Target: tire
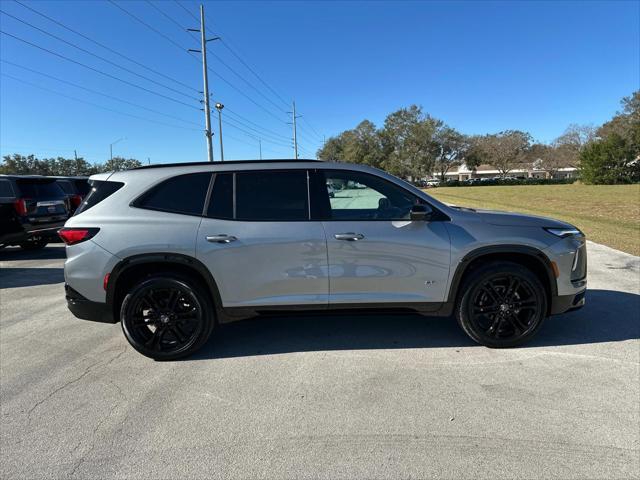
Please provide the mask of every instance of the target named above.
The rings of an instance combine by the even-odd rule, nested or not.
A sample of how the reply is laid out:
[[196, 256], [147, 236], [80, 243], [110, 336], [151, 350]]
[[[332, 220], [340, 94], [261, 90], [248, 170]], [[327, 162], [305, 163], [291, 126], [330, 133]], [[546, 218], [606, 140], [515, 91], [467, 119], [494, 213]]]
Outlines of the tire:
[[502, 261], [489, 263], [472, 271], [463, 283], [455, 310], [457, 321], [466, 334], [477, 343], [493, 348], [506, 348], [520, 345], [531, 339], [538, 331], [547, 315], [547, 296], [541, 282], [533, 272], [517, 263]]
[[45, 240], [38, 240], [36, 241], [29, 241], [21, 243], [19, 245], [23, 250], [27, 251], [31, 251], [40, 250], [44, 248], [49, 243]]
[[133, 285], [123, 300], [120, 315], [122, 328], [125, 336], [133, 348], [144, 355], [157, 360], [173, 360], [191, 355], [203, 346], [211, 335], [215, 322], [214, 307], [209, 294], [198, 282], [188, 277], [172, 273], [159, 273], [146, 278]]

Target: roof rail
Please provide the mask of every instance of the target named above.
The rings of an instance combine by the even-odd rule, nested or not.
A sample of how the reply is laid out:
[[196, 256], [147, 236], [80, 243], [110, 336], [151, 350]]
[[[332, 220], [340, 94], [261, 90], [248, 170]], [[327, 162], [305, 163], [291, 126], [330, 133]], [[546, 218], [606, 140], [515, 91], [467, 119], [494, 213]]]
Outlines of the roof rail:
[[169, 167], [192, 166], [203, 165], [201, 166], [216, 164], [224, 165], [227, 164], [241, 164], [264, 163], [291, 162], [289, 163], [312, 162], [322, 162], [322, 160], [312, 159], [265, 159], [261, 160], [241, 160], [221, 161], [207, 162], [209, 161], [191, 162], [182, 162], [158, 164], [135, 167], [129, 170], [149, 169]]

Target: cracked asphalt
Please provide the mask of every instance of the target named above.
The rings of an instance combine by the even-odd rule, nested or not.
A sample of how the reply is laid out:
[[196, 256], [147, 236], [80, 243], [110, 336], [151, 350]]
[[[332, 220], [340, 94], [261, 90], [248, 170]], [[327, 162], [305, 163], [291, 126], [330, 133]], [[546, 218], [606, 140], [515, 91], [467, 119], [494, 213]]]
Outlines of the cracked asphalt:
[[55, 245], [35, 254], [9, 249], [0, 252], [0, 478], [330, 478], [640, 478], [640, 259], [591, 242], [590, 246], [588, 305], [580, 311], [550, 318], [534, 342], [520, 349], [492, 350], [472, 344], [452, 320], [401, 316], [358, 316], [296, 317], [253, 320], [220, 328], [198, 356], [178, 362], [157, 363], [140, 355], [127, 345], [119, 326], [76, 320], [66, 309], [63, 290], [64, 248]]

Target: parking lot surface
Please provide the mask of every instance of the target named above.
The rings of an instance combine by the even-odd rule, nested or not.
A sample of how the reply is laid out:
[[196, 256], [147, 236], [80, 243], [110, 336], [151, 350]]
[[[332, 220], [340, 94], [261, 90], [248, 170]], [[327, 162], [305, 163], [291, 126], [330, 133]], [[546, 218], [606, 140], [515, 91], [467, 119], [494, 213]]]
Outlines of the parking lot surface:
[[5, 478], [518, 478], [640, 478], [640, 259], [596, 244], [589, 244], [589, 292], [585, 309], [549, 319], [536, 339], [524, 348], [495, 351], [473, 344], [452, 320], [402, 316], [337, 316], [258, 319], [221, 327], [198, 355], [183, 361], [160, 363], [143, 357], [128, 346], [118, 326], [76, 320], [66, 309], [63, 288], [64, 249], [56, 245], [35, 253], [9, 249], [0, 252], [0, 477]]

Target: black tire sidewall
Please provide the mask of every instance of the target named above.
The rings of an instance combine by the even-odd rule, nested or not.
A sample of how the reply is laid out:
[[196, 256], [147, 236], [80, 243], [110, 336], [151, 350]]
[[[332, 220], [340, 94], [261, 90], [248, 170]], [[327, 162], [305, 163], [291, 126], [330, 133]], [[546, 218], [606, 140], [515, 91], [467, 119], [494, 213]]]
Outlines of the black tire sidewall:
[[[492, 348], [508, 348], [522, 345], [531, 339], [540, 329], [547, 315], [547, 295], [542, 284], [536, 275], [524, 266], [510, 262], [492, 262], [473, 271], [463, 284], [460, 296], [455, 308], [456, 319], [463, 330], [471, 339], [480, 344]], [[527, 281], [534, 290], [539, 302], [539, 309], [535, 327], [523, 336], [511, 339], [489, 339], [479, 333], [470, 318], [470, 312], [477, 287], [486, 280], [498, 274], [505, 274], [516, 275]]]
[[[202, 347], [211, 335], [215, 323], [214, 308], [208, 294], [198, 283], [184, 276], [173, 274], [155, 274], [144, 279], [134, 285], [126, 295], [122, 303], [120, 312], [121, 326], [124, 334], [130, 345], [140, 353], [155, 360], [173, 360], [189, 356]], [[192, 341], [175, 351], [167, 352], [152, 350], [137, 342], [128, 325], [128, 310], [138, 294], [152, 286], [158, 287], [175, 286], [191, 292], [196, 299], [202, 312], [202, 321], [199, 327], [199, 333]]]

